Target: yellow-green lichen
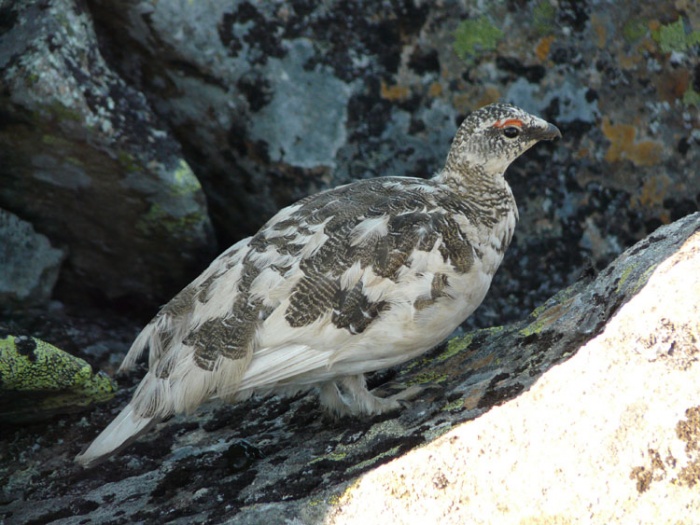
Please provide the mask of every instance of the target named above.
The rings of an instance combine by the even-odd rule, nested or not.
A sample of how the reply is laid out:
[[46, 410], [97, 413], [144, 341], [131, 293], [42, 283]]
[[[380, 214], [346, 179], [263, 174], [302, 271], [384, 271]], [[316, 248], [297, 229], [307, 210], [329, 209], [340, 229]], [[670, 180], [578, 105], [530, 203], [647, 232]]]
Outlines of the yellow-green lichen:
[[453, 46], [456, 53], [461, 59], [470, 60], [482, 53], [496, 49], [496, 47], [504, 35], [503, 31], [491, 23], [485, 15], [476, 19], [469, 19], [461, 22], [454, 34], [455, 40]]
[[449, 340], [445, 350], [434, 359], [438, 362], [443, 362], [468, 349], [469, 349], [476, 335], [487, 334], [487, 337], [492, 337], [502, 332], [505, 328], [502, 326], [495, 326], [470, 332], [462, 336], [456, 337]]
[[368, 466], [372, 466], [380, 460], [387, 457], [395, 457], [398, 453], [400, 447], [396, 446], [374, 457], [367, 460], [354, 465], [347, 470], [347, 473], [355, 472], [363, 469]]
[[632, 18], [626, 21], [622, 29], [622, 35], [626, 42], [631, 43], [635, 42], [645, 36], [648, 30], [648, 23], [639, 19]]
[[519, 334], [525, 337], [527, 337], [537, 333], [541, 332], [544, 327], [548, 324], [544, 319], [538, 318], [524, 328], [519, 331]]
[[629, 277], [634, 270], [636, 265], [631, 264], [624, 268], [619, 278], [618, 283], [616, 289], [616, 293], [620, 293], [623, 287], [629, 278]]
[[313, 459], [308, 463], [311, 464], [317, 463], [325, 460], [334, 461], [340, 461], [346, 458], [348, 454], [344, 452], [335, 452], [327, 454]]
[[400, 371], [399, 375], [405, 375], [409, 372], [417, 368], [421, 368], [427, 365], [431, 362], [431, 358], [424, 357], [420, 359], [415, 359], [403, 366]]
[[357, 478], [351, 482], [343, 492], [339, 494], [333, 494], [328, 497], [326, 501], [330, 506], [335, 507], [339, 507], [344, 505], [348, 505], [353, 499], [353, 493], [355, 489], [359, 486], [361, 482], [361, 478]]
[[464, 408], [464, 400], [461, 398], [459, 398], [449, 403], [442, 407], [441, 411], [443, 411], [447, 412]]
[[552, 28], [555, 20], [556, 12], [555, 6], [547, 0], [543, 0], [537, 3], [533, 9], [533, 26], [538, 34], [547, 34], [552, 32]]
[[538, 308], [531, 315], [532, 322], [518, 332], [521, 336], [526, 337], [539, 333], [544, 329], [550, 326], [558, 320], [567, 312], [570, 305], [574, 300], [574, 298], [570, 298], [554, 304], [548, 303], [550, 306], [545, 309]]
[[684, 105], [689, 106], [694, 106], [700, 110], [700, 92], [694, 90], [692, 86], [686, 90], [683, 96], [682, 101]]
[[436, 357], [436, 361], [441, 362], [445, 361], [465, 350], [468, 349], [472, 342], [475, 332], [471, 332], [460, 337], [456, 337], [449, 340], [445, 350], [441, 354]]
[[685, 25], [681, 17], [675, 22], [660, 26], [658, 30], [652, 32], [652, 36], [659, 45], [660, 49], [666, 53], [685, 51], [692, 46], [700, 43], [700, 31], [694, 31], [686, 34]]
[[46, 342], [32, 337], [8, 335], [0, 339], [0, 417], [5, 420], [16, 420], [39, 419], [43, 417], [110, 399], [116, 391], [116, 383], [102, 372], [95, 374], [89, 364], [83, 360], [65, 352]]
[[635, 284], [631, 292], [630, 296], [635, 295], [646, 285], [649, 279], [659, 264], [655, 264], [647, 268], [644, 272], [639, 278]]
[[530, 317], [535, 319], [539, 317], [544, 311], [550, 307], [549, 303], [545, 303], [537, 307], [531, 312]]
[[200, 191], [201, 189], [201, 184], [189, 166], [184, 160], [180, 160], [177, 168], [173, 172], [173, 176], [174, 184], [172, 188], [173, 195], [185, 195]]
[[206, 219], [201, 213], [192, 213], [177, 217], [171, 214], [160, 205], [156, 203], [153, 203], [146, 214], [141, 217], [136, 226], [141, 233], [148, 234], [159, 231], [165, 231], [170, 236], [178, 236], [184, 233], [186, 234], [201, 225]]
[[433, 371], [429, 371], [417, 374], [409, 379], [407, 382], [408, 386], [425, 384], [430, 383], [441, 383], [446, 381], [448, 377], [447, 374], [441, 374], [437, 372]]

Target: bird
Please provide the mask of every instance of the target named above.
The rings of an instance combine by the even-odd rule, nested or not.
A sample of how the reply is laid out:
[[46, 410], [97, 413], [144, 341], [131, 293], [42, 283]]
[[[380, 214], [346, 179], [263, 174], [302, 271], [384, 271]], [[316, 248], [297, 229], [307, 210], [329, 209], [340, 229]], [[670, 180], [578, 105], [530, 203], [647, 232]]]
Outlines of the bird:
[[128, 404], [75, 460], [85, 467], [93, 466], [117, 453], [159, 422], [177, 413], [190, 413], [212, 398], [231, 403], [243, 401], [253, 394], [278, 393], [282, 396], [315, 389], [321, 405], [331, 414], [363, 417], [400, 409], [414, 393], [400, 392], [392, 397], [380, 398], [367, 389], [364, 374], [398, 365], [432, 349], [450, 335], [481, 303], [510, 243], [519, 217], [514, 195], [503, 174], [511, 163], [539, 141], [562, 138], [558, 127], [511, 104], [493, 103], [470, 112], [457, 130], [443, 168], [429, 178], [386, 176], [359, 180], [311, 195], [277, 212], [255, 235], [241, 240], [219, 255], [203, 273], [165, 304], [135, 339], [119, 370], [129, 371], [148, 350], [148, 370]]

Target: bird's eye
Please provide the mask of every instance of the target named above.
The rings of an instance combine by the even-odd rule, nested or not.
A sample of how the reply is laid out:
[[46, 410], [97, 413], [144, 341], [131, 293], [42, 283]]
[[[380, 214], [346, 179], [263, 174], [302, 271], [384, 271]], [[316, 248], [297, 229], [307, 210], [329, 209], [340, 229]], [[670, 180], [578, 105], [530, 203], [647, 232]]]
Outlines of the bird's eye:
[[514, 126], [510, 126], [503, 129], [503, 133], [506, 137], [510, 139], [515, 138], [520, 134], [520, 129]]

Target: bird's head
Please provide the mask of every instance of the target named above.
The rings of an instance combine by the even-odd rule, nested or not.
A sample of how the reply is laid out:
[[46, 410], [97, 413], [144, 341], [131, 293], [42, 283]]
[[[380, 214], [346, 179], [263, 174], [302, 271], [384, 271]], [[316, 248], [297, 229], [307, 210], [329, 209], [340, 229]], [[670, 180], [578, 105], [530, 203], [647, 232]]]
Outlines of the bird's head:
[[493, 176], [502, 175], [512, 162], [540, 140], [552, 140], [562, 137], [557, 127], [512, 105], [500, 103], [495, 103], [481, 108], [471, 113], [462, 123], [453, 141], [446, 163], [446, 171], [462, 173], [474, 170]]

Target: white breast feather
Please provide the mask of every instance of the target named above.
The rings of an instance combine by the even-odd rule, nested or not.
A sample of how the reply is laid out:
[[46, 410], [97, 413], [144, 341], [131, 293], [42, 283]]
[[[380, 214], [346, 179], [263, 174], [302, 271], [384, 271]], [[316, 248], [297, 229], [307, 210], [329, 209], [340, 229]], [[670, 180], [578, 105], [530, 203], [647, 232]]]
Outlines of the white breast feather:
[[325, 231], [326, 224], [332, 219], [330, 217], [318, 225], [309, 225], [308, 228], [313, 232], [311, 236], [299, 239], [304, 242], [302, 249], [299, 255], [302, 258], [307, 258], [313, 256], [323, 245], [329, 238]]
[[364, 219], [356, 225], [350, 233], [350, 246], [356, 246], [360, 244], [369, 242], [373, 239], [387, 235], [388, 231], [388, 224], [390, 217], [389, 215], [381, 215], [383, 216]]
[[340, 277], [340, 285], [341, 289], [347, 290], [353, 288], [356, 284], [361, 278], [363, 274], [363, 269], [361, 265], [360, 261], [355, 261]]

